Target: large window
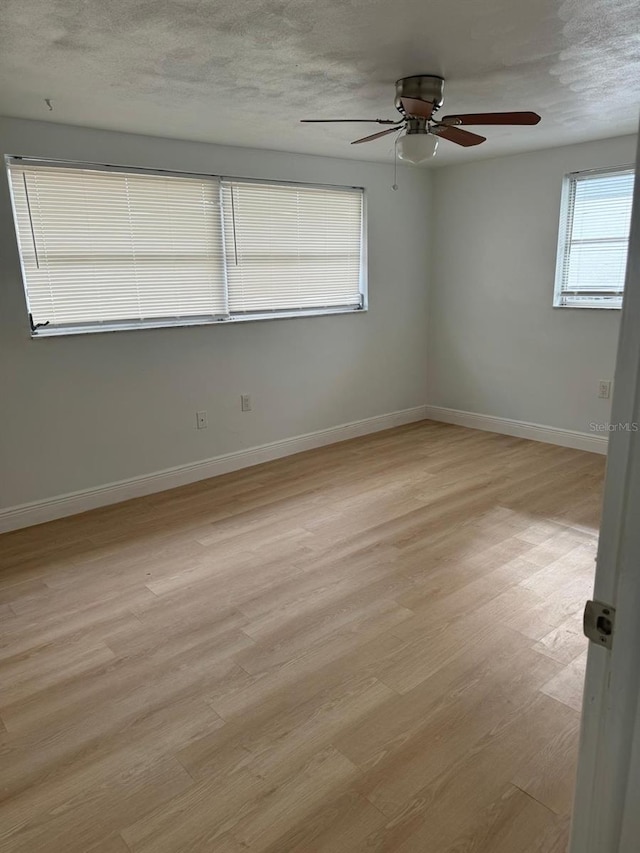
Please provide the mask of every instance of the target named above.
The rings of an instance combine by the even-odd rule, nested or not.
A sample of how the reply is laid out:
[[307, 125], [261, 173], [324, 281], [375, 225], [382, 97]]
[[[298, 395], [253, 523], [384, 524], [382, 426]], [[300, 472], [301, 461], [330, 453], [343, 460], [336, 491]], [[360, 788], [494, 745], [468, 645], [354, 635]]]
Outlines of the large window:
[[574, 173], [567, 176], [564, 184], [559, 238], [554, 307], [621, 308], [624, 288], [634, 180], [634, 171], [630, 168], [613, 169]]
[[8, 165], [24, 281], [33, 334], [37, 335], [204, 323], [361, 310], [365, 307], [363, 189], [263, 182], [187, 174], [163, 173], [79, 164], [40, 162], [10, 157]]

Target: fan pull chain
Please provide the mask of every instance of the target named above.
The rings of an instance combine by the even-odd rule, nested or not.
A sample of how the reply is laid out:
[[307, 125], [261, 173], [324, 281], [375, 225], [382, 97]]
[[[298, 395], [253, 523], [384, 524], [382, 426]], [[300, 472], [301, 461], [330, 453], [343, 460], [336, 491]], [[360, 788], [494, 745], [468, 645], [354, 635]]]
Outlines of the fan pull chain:
[[397, 153], [397, 146], [399, 138], [399, 134], [395, 139], [394, 144], [394, 179], [392, 187], [393, 192], [398, 190], [397, 179], [397, 162], [398, 158]]

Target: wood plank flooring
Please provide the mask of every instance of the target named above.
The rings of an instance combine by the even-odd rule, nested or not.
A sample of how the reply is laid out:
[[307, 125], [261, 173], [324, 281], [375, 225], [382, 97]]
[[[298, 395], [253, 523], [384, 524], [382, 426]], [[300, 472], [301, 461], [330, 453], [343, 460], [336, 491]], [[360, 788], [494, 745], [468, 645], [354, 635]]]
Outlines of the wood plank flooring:
[[566, 850], [586, 646], [579, 615], [592, 587], [604, 459], [591, 454], [427, 421], [310, 452], [193, 485], [0, 537], [0, 849], [5, 853], [365, 853], [562, 853]]

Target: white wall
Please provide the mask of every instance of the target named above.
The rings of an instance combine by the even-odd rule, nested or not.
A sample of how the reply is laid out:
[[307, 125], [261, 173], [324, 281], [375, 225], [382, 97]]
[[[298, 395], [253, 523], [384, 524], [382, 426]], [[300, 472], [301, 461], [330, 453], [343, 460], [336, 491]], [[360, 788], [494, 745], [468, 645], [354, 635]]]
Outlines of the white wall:
[[[367, 190], [369, 254], [369, 312], [353, 315], [254, 322], [242, 324], [95, 334], [31, 340], [29, 334], [6, 180], [0, 181], [0, 507], [10, 507], [187, 463], [348, 422], [425, 404], [426, 394], [426, 334], [430, 172], [402, 168], [397, 192], [391, 191], [392, 166], [184, 142], [3, 118], [0, 122], [1, 153], [287, 180], [362, 185]], [[195, 430], [195, 410], [208, 410], [209, 429]], [[240, 412], [240, 393], [252, 393], [254, 412]]]
[[597, 398], [597, 380], [613, 378], [620, 311], [552, 308], [562, 178], [566, 172], [634, 163], [636, 137], [624, 137], [437, 169], [434, 175], [433, 277], [429, 315], [428, 352], [429, 404], [589, 433], [589, 423], [608, 420], [610, 403]]

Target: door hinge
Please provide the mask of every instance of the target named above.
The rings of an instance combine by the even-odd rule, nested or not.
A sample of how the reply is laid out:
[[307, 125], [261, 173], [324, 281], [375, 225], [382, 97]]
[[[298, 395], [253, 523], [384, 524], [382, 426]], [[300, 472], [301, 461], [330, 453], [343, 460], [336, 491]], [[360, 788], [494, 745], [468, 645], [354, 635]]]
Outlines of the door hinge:
[[616, 609], [610, 605], [599, 601], [588, 600], [586, 604], [583, 617], [583, 628], [585, 636], [590, 640], [598, 645], [610, 649], [612, 648], [615, 621]]

